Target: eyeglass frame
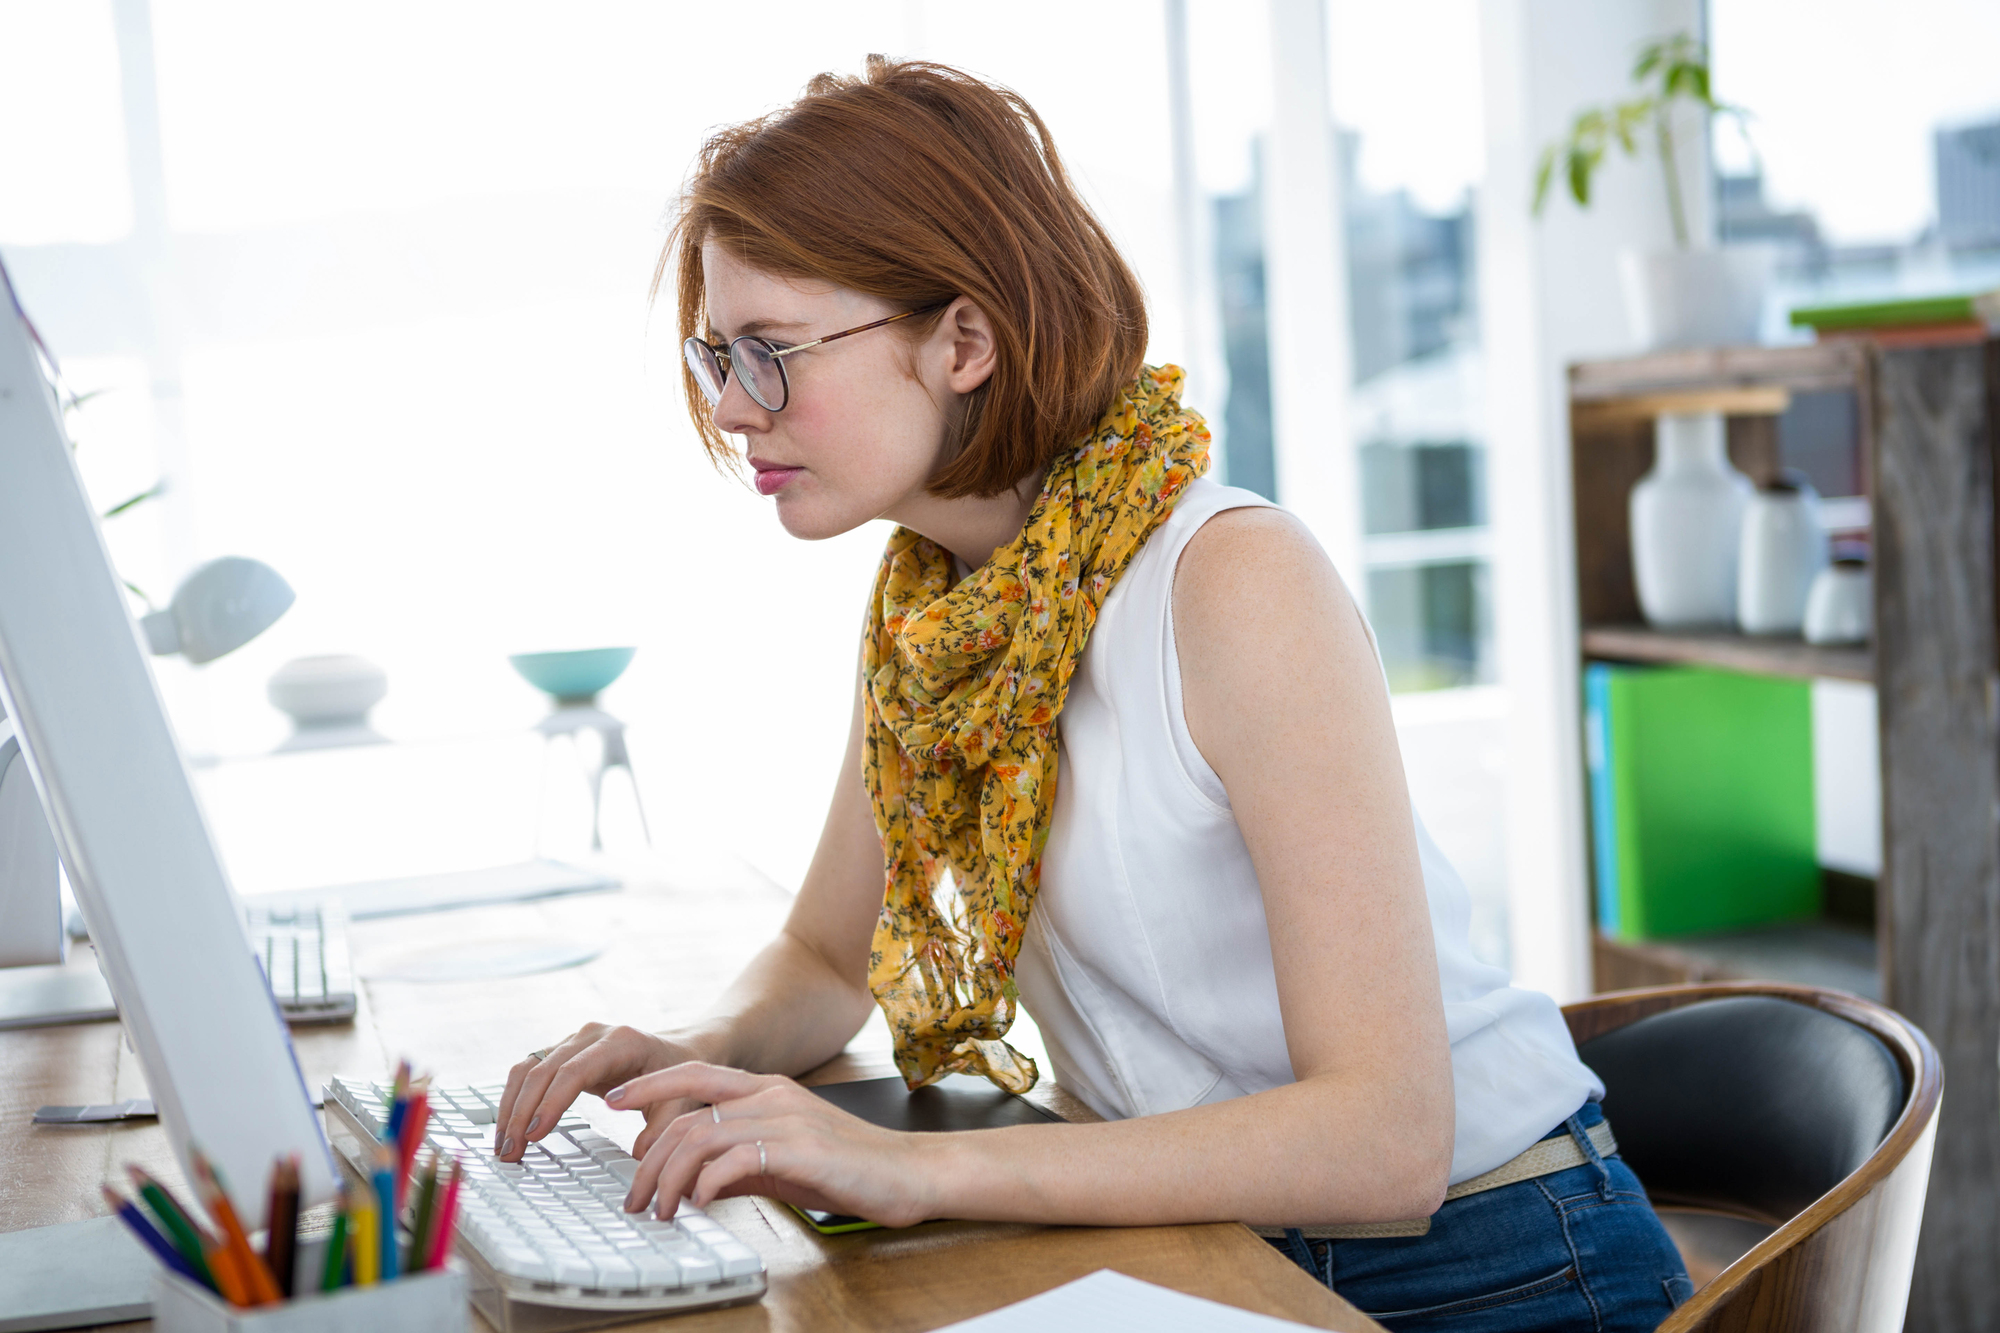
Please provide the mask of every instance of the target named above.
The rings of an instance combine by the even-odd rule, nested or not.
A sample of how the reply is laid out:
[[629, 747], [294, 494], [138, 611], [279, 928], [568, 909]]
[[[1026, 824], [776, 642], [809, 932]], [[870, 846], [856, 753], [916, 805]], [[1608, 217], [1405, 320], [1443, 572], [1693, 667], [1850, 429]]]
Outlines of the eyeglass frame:
[[[722, 392], [734, 375], [732, 350], [738, 343], [751, 342], [762, 346], [778, 369], [785, 397], [775, 407], [764, 402], [748, 379], [742, 379], [746, 392], [757, 405], [773, 413], [782, 412], [789, 402], [789, 377], [782, 358], [847, 337], [872, 330], [914, 316], [946, 309], [952, 302], [948, 300], [911, 310], [781, 349], [760, 335], [743, 335], [722, 345], [712, 344], [696, 335], [690, 335], [683, 343], [684, 356], [692, 346], [700, 346], [714, 356], [723, 373]], [[719, 393], [710, 405], [714, 408], [721, 401]]]

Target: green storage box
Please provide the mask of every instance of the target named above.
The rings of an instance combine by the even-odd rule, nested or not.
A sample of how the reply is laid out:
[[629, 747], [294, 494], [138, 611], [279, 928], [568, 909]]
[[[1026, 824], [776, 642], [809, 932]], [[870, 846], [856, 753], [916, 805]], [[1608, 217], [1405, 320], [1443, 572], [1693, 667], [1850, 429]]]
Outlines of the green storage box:
[[1820, 911], [1821, 877], [1816, 855], [1810, 683], [1692, 667], [1639, 667], [1597, 663], [1585, 670], [1586, 728], [1599, 929], [1615, 938], [1632, 941], [1735, 929], [1814, 916]]

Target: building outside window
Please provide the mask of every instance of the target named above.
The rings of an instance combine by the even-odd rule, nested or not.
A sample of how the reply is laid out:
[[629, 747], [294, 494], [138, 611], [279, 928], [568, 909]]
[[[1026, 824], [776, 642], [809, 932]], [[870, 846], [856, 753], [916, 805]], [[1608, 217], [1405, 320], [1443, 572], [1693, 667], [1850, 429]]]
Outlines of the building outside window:
[[[1485, 499], [1480, 360], [1476, 332], [1473, 199], [1469, 188], [1453, 205], [1425, 205], [1408, 188], [1374, 189], [1359, 170], [1364, 146], [1359, 132], [1344, 129], [1338, 136], [1354, 373], [1349, 407], [1361, 468], [1366, 599], [1393, 690], [1414, 691], [1488, 683], [1494, 679]], [[1245, 189], [1212, 200], [1218, 297], [1231, 387], [1225, 410], [1227, 481], [1276, 498], [1261, 215], [1261, 154], [1253, 153], [1253, 173]]]

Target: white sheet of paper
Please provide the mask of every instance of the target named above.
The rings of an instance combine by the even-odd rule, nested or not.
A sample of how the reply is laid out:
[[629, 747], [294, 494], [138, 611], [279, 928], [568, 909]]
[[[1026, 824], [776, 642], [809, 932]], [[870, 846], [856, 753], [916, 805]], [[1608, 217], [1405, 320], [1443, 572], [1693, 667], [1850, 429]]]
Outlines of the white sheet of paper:
[[1142, 1333], [1277, 1333], [1307, 1326], [1235, 1308], [1154, 1285], [1107, 1269], [990, 1313], [949, 1326], [940, 1333]]

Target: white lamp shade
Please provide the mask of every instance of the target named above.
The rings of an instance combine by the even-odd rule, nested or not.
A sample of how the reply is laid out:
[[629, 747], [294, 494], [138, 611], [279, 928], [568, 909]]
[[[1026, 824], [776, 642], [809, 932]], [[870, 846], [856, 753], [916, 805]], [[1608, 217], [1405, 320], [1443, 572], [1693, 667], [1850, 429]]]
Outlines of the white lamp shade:
[[280, 618], [295, 600], [295, 592], [277, 572], [260, 561], [228, 555], [198, 566], [180, 585], [167, 608], [144, 617], [141, 624], [154, 655], [179, 653], [195, 664], [205, 663], [244, 645]]

